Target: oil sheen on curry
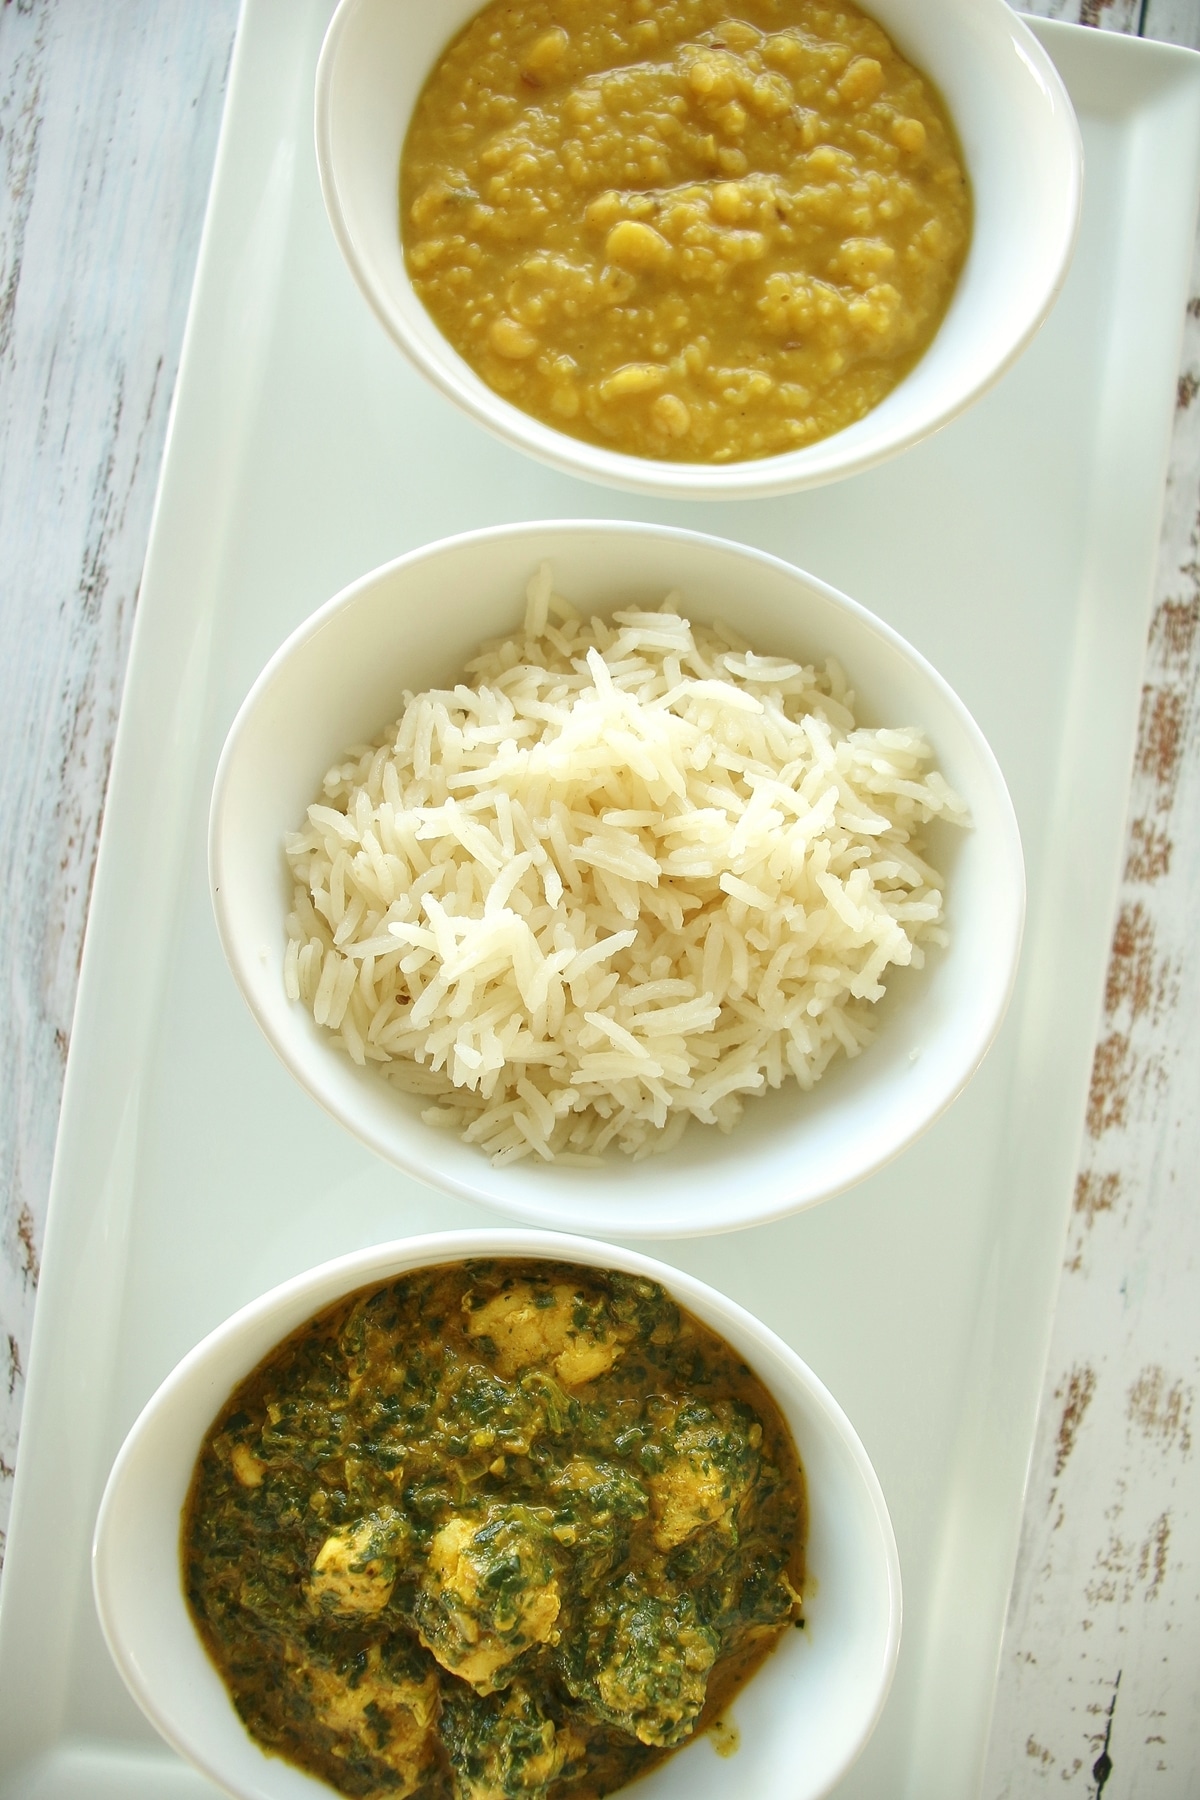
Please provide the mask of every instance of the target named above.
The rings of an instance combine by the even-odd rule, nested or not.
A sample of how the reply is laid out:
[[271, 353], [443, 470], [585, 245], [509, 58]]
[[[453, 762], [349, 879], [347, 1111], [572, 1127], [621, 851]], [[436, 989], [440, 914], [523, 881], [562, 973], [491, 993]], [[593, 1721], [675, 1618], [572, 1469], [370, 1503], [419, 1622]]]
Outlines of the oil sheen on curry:
[[945, 314], [970, 238], [970, 196], [951, 122], [932, 84], [900, 56], [882, 29], [847, 0], [736, 0], [664, 0], [493, 0], [446, 50], [420, 96], [401, 159], [401, 232], [413, 287], [448, 341], [497, 393], [542, 421], [592, 443], [643, 457], [722, 464], [795, 450], [850, 425], [879, 403], [924, 353]]
[[248, 1729], [260, 1743], [349, 1795], [465, 1800], [603, 1795], [623, 1785], [711, 1725], [789, 1625], [800, 1624], [805, 1510], [803, 1479], [789, 1431], [767, 1391], [727, 1344], [644, 1277], [546, 1262], [483, 1261], [427, 1269], [347, 1298], [288, 1338], [236, 1389], [203, 1443], [184, 1516], [182, 1554], [187, 1599], [204, 1641]]

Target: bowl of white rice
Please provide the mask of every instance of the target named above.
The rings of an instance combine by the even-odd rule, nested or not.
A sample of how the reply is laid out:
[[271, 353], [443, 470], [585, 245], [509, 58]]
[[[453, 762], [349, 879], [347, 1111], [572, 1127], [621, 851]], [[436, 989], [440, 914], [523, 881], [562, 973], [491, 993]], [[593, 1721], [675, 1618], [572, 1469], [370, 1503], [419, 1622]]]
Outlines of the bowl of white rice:
[[220, 938], [241, 992], [274, 1050], [324, 1110], [378, 1153], [414, 1177], [539, 1225], [627, 1237], [701, 1234], [739, 1228], [813, 1205], [860, 1181], [910, 1144], [961, 1092], [999, 1029], [1015, 976], [1025, 905], [1020, 837], [1001, 771], [967, 708], [917, 651], [858, 604], [774, 557], [692, 532], [622, 522], [557, 522], [486, 529], [429, 546], [362, 577], [307, 620], [271, 659], [240, 710], [220, 758], [210, 820], [210, 878]]

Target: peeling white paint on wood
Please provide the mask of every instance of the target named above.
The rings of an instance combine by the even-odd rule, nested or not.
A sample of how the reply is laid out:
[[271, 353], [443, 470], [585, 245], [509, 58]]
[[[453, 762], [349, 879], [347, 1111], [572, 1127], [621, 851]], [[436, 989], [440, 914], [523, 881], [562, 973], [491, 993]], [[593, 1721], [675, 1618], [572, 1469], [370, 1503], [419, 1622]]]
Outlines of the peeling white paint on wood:
[[1089, 1102], [1085, 1151], [1077, 1185], [1005, 1645], [986, 1794], [992, 1800], [1047, 1791], [1102, 1794], [1188, 1800], [1200, 1792], [1200, 1459], [1195, 1456], [1196, 1402], [1200, 1387], [1200, 1117], [1196, 1020], [1200, 1012], [1195, 896], [1200, 890], [1200, 515], [1200, 256], [1190, 304], [1164, 540], [1145, 678], [1124, 874]]
[[[235, 20], [235, 0], [6, 0], [0, 14], [0, 848], [10, 876], [0, 927], [4, 1030], [0, 1084], [0, 1547], [11, 1480], [63, 1063], [120, 688]], [[1188, 913], [1200, 871], [1200, 284], [1188, 339], [1121, 903], [1091, 1105], [998, 1691], [984, 1800], [1016, 1800], [1049, 1792], [1178, 1800], [1200, 1793], [1200, 1730], [1195, 1673], [1200, 1667], [1200, 1528], [1193, 1417], [1200, 1367], [1194, 1284], [1200, 1253], [1200, 1056], [1192, 1023], [1200, 1009], [1200, 968]], [[1028, 9], [1047, 16], [1200, 44], [1200, 0], [1044, 0]]]
[[0, 935], [0, 1546], [7, 1516], [54, 1141], [92, 873], [134, 609], [215, 143], [236, 14], [236, 0], [9, 0], [0, 11], [0, 862], [6, 873]]
[[[1195, 922], [1200, 862], [1200, 250], [1189, 302], [1169, 486], [1127, 829], [1126, 858], [1090, 1094], [1086, 1132], [1030, 1475], [1020, 1549], [1002, 1655], [984, 1800], [1017, 1800], [1058, 1792], [1101, 1800], [1193, 1800], [1200, 1791], [1200, 1463], [1194, 1452], [1194, 1412], [1200, 1383], [1200, 1041], [1200, 963]], [[1136, 30], [1200, 49], [1200, 9], [1195, 0], [1148, 0], [1143, 7], [1061, 6], [1051, 1], [1036, 11]]]
[[1200, 48], [1200, 0], [1144, 0], [1144, 11], [1140, 29], [1144, 36], [1190, 48]]
[[1128, 33], [1137, 32], [1145, 0], [1026, 0], [1016, 9], [1040, 17]]

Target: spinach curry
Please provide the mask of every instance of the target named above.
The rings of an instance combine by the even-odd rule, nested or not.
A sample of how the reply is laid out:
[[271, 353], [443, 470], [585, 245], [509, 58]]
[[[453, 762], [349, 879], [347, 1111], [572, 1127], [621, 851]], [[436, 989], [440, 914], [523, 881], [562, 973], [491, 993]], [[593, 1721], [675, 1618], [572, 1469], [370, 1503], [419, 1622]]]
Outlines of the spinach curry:
[[183, 1520], [184, 1585], [196, 1623], [246, 1725], [259, 1742], [347, 1794], [449, 1800], [601, 1796], [633, 1779], [713, 1721], [800, 1611], [805, 1511], [803, 1480], [790, 1434], [773, 1400], [728, 1345], [644, 1277], [552, 1262], [477, 1261], [422, 1270], [347, 1298], [287, 1338], [236, 1390], [205, 1438]]

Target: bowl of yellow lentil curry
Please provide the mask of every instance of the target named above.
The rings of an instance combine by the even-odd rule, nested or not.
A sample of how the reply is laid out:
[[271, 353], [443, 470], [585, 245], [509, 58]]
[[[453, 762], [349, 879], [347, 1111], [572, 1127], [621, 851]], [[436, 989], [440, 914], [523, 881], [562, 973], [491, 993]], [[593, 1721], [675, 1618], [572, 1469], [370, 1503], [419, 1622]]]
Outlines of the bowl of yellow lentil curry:
[[693, 1277], [625, 1249], [558, 1233], [503, 1230], [413, 1237], [327, 1262], [253, 1301], [192, 1350], [148, 1403], [118, 1456], [100, 1510], [93, 1561], [101, 1625], [126, 1683], [165, 1738], [227, 1792], [251, 1800], [296, 1800], [321, 1792], [394, 1800], [595, 1800], [636, 1780], [647, 1800], [719, 1800], [731, 1792], [816, 1800], [839, 1781], [875, 1728], [895, 1668], [901, 1626], [900, 1570], [886, 1504], [864, 1449], [838, 1405], [791, 1347], [740, 1307]]
[[1078, 224], [1082, 156], [1071, 106], [1049, 58], [1003, 0], [796, 0], [492, 0], [480, 10], [476, 0], [340, 0], [317, 73], [316, 132], [321, 184], [336, 238], [364, 295], [401, 348], [441, 392], [502, 438], [565, 470], [621, 487], [682, 497], [770, 494], [816, 485], [875, 464], [945, 424], [1000, 377], [1043, 321], [1065, 276]]

